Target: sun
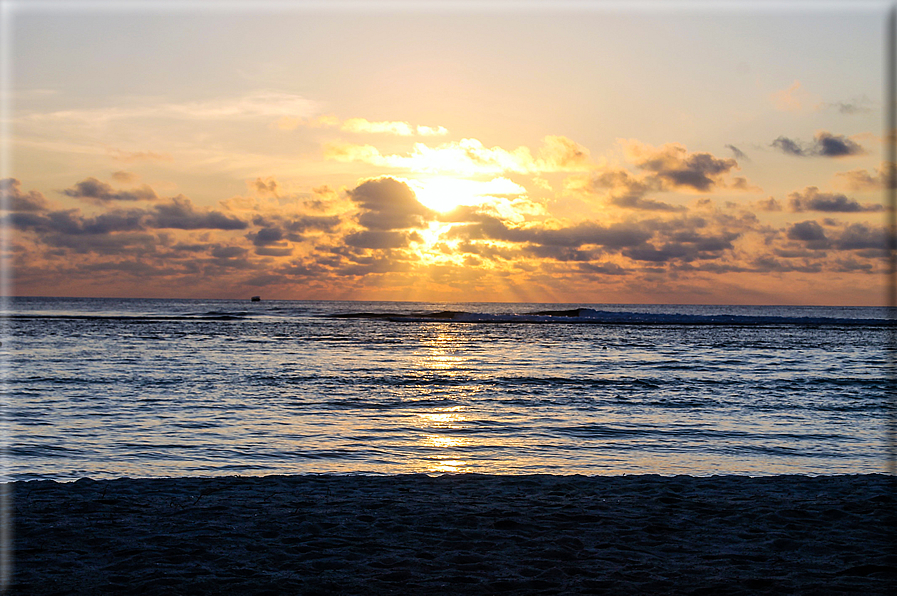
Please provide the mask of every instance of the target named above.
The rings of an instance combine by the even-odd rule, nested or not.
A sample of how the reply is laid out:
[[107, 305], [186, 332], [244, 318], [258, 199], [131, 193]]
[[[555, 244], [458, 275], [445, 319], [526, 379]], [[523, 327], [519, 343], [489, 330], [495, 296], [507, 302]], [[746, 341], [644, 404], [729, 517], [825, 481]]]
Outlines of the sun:
[[449, 177], [430, 177], [428, 178], [408, 181], [409, 186], [413, 189], [419, 202], [429, 208], [442, 213], [448, 212], [461, 206], [476, 206], [495, 201], [503, 197], [514, 196], [520, 196], [526, 193], [525, 188], [506, 178], [494, 178], [490, 180], [478, 180]]

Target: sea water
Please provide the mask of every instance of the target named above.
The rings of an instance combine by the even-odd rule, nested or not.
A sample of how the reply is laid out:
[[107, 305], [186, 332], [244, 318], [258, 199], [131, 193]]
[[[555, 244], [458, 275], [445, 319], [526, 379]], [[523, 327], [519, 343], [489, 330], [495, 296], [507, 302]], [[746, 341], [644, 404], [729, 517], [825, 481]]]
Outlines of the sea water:
[[466, 472], [514, 474], [836, 474], [888, 472], [887, 426], [893, 413], [890, 389], [894, 323], [885, 308], [681, 306], [272, 301], [17, 298], [6, 301], [2, 346], [5, 456], [5, 480], [330, 473], [384, 474]]

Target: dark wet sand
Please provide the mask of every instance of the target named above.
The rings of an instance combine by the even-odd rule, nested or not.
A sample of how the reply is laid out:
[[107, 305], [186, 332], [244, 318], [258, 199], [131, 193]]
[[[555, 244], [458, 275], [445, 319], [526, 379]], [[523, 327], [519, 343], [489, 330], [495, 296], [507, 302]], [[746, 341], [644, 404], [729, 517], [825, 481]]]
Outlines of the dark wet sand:
[[413, 475], [389, 477], [340, 476], [240, 477], [13, 483], [16, 561], [10, 594], [389, 594], [897, 594], [897, 548], [894, 541], [895, 478], [881, 475], [815, 477], [627, 477], [450, 475], [435, 477]]

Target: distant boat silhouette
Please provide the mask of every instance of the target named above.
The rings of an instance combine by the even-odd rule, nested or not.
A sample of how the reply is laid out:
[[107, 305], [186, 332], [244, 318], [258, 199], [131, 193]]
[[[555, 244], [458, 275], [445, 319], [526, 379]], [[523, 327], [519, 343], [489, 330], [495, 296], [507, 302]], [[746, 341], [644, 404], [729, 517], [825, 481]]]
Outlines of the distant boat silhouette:
[[260, 296], [252, 296], [251, 299], [252, 302], [257, 302], [261, 300]]

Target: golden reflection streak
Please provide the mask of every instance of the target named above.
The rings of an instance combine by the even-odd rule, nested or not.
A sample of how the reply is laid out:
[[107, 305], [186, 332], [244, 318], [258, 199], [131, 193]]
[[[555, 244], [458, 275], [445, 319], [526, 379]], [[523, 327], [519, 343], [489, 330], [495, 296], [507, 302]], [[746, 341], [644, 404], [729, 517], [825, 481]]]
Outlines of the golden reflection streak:
[[[450, 325], [438, 325], [430, 328], [435, 334], [422, 340], [423, 355], [415, 361], [422, 372], [430, 371], [441, 376], [453, 376], [465, 358], [460, 352], [454, 331]], [[428, 465], [427, 471], [439, 473], [454, 473], [467, 470], [467, 462], [459, 457], [457, 450], [468, 444], [466, 439], [443, 434], [429, 433], [422, 438], [424, 448], [440, 450]], [[464, 414], [468, 406], [456, 405], [418, 414], [418, 423], [421, 429], [462, 429], [469, 418]]]

